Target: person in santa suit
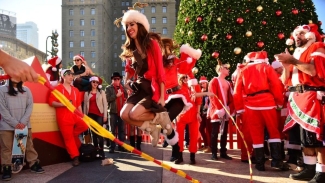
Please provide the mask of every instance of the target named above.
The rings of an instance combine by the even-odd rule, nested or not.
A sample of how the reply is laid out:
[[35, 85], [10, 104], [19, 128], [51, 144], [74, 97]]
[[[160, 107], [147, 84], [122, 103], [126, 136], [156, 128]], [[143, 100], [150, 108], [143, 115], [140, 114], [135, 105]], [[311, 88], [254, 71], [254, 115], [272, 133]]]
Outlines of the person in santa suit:
[[240, 114], [244, 112], [245, 121], [250, 126], [249, 130], [253, 141], [253, 145], [256, 162], [255, 168], [260, 171], [265, 171], [264, 161], [264, 129], [267, 129], [269, 136], [269, 144], [271, 152], [272, 161], [270, 166], [282, 170], [289, 170], [289, 165], [282, 161], [281, 150], [281, 144], [280, 133], [278, 129], [278, 125], [279, 123], [276, 117], [276, 107], [283, 105], [282, 84], [273, 68], [265, 62], [268, 60], [266, 51], [260, 51], [255, 53], [255, 58], [250, 58], [255, 62], [250, 62], [243, 68], [239, 70], [234, 91], [234, 96], [235, 106], [237, 114]]
[[303, 148], [303, 155], [305, 166], [304, 170], [297, 174], [291, 174], [290, 178], [297, 180], [310, 180], [309, 183], [316, 183], [325, 182], [325, 145], [324, 147], [325, 110], [325, 46], [316, 24], [309, 24], [296, 27], [292, 34], [294, 39], [287, 40], [287, 44], [291, 45], [295, 41], [296, 48], [292, 56], [286, 49], [286, 53], [277, 54], [275, 57], [285, 67], [281, 77], [282, 81], [286, 86], [290, 92], [288, 106], [288, 116], [284, 128], [285, 132], [297, 126], [300, 128], [301, 140], [301, 144]]
[[[220, 131], [221, 136], [220, 143], [221, 148], [220, 151], [220, 157], [228, 160], [232, 160], [232, 157], [228, 156], [226, 152], [227, 152], [227, 147], [226, 149], [228, 130], [229, 116], [223, 107], [223, 104], [227, 108], [228, 112], [233, 112], [233, 101], [231, 84], [225, 79], [229, 74], [230, 64], [222, 64], [220, 60], [218, 60], [218, 64], [216, 67], [216, 71], [219, 76], [212, 79], [211, 80], [208, 87], [208, 91], [213, 93], [218, 97], [210, 96], [210, 107], [207, 114], [211, 120], [212, 125], [210, 146], [212, 154], [211, 159], [216, 160], [218, 159], [217, 155], [218, 145], [218, 135]], [[220, 105], [219, 99], [223, 103]]]
[[49, 66], [45, 69], [45, 73], [47, 77], [47, 78], [52, 86], [54, 86], [54, 87], [58, 85], [60, 76], [59, 73], [59, 71], [62, 67], [62, 59], [60, 57], [56, 56], [48, 60], [48, 62]]

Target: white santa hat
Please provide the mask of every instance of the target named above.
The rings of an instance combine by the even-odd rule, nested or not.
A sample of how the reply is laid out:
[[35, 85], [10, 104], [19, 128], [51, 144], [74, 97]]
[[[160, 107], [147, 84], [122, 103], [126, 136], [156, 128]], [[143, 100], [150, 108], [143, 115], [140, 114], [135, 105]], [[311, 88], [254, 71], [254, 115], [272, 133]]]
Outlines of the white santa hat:
[[128, 10], [128, 11], [124, 13], [123, 17], [121, 22], [124, 29], [125, 31], [126, 29], [126, 24], [132, 22], [134, 22], [139, 23], [143, 25], [147, 31], [148, 32], [149, 32], [150, 26], [149, 22], [146, 16], [138, 11], [136, 10]]
[[301, 32], [305, 32], [305, 37], [308, 41], [315, 42], [320, 42], [322, 41], [322, 37], [318, 31], [318, 26], [315, 24], [308, 24], [310, 25], [305, 25], [297, 26], [293, 32], [291, 37], [288, 40], [287, 38], [286, 44], [289, 45], [293, 45], [294, 43], [294, 39], [295, 39], [297, 34]]
[[272, 62], [271, 66], [275, 69], [282, 67], [282, 64], [277, 60], [276, 60]]
[[96, 81], [99, 83], [98, 86], [99, 89], [103, 88], [102, 87], [102, 79], [96, 76], [92, 76], [89, 80], [89, 82]]
[[52, 68], [52, 72], [53, 70], [54, 72], [58, 70], [57, 69], [56, 66], [60, 64], [62, 60], [60, 57], [56, 56], [54, 57], [49, 60], [48, 59], [48, 64], [50, 64]]

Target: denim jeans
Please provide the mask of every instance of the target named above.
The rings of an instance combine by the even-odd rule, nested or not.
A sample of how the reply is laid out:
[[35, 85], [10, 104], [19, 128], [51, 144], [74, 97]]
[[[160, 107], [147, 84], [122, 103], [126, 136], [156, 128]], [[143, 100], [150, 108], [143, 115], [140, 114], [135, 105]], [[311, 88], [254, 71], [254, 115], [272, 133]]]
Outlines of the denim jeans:
[[[110, 113], [110, 131], [114, 136], [118, 135], [118, 139], [123, 142], [124, 142], [125, 138], [125, 131], [124, 122], [118, 114], [112, 113]], [[115, 145], [116, 146], [115, 142], [111, 142], [110, 149], [116, 150], [115, 149]], [[118, 129], [118, 133], [116, 133], [116, 126]]]
[[[95, 132], [91, 131], [93, 143], [96, 148], [104, 149], [103, 148], [104, 144], [104, 140], [102, 136], [97, 135]], [[102, 126], [103, 124], [103, 116], [99, 116], [95, 114], [89, 113], [88, 116], [98, 123], [98, 124]]]

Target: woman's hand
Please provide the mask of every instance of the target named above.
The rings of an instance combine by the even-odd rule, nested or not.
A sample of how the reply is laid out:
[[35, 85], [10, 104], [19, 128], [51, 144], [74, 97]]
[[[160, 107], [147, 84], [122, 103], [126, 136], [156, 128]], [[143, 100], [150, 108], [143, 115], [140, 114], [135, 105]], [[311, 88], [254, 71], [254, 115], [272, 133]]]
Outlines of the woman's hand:
[[131, 94], [133, 92], [132, 87], [131, 89], [130, 85], [132, 81], [131, 80], [127, 80], [126, 82], [125, 80], [125, 86], [124, 84], [125, 89], [131, 91]]
[[202, 119], [200, 115], [200, 113], [197, 113], [197, 119], [199, 123], [200, 121], [201, 123]]
[[103, 123], [106, 123], [108, 118], [106, 117], [103, 118]]
[[164, 98], [160, 98], [157, 103], [164, 107], [165, 106], [165, 102]]

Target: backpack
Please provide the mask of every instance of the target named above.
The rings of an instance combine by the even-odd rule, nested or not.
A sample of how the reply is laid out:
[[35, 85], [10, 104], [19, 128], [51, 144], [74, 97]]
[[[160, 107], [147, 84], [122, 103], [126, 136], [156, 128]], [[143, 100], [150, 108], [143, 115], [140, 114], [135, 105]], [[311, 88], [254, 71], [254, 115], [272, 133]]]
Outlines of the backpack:
[[79, 159], [80, 161], [87, 162], [94, 161], [96, 158], [97, 151], [95, 147], [91, 144], [81, 144], [80, 148], [79, 149], [80, 154]]

